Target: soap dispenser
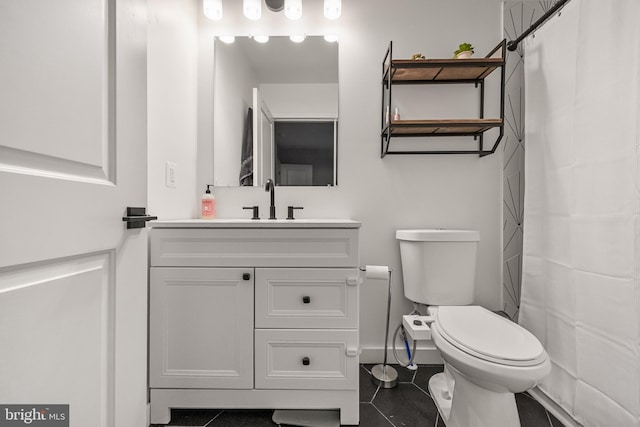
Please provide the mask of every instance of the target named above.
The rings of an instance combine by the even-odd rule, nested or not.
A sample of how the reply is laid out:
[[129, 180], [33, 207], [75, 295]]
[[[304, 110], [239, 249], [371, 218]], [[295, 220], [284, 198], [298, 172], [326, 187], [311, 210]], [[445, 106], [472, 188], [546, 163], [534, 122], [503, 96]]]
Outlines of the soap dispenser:
[[215, 219], [215, 199], [211, 192], [210, 187], [214, 186], [209, 184], [208, 183], [205, 193], [202, 197], [201, 204], [201, 219]]

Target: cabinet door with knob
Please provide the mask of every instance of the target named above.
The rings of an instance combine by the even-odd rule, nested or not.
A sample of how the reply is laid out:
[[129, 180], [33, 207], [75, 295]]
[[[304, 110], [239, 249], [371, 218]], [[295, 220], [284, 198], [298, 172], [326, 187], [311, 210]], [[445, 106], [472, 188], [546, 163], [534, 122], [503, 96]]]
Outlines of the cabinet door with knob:
[[253, 389], [253, 341], [254, 319], [252, 307], [254, 298], [254, 280], [252, 268], [193, 268], [151, 267], [150, 272], [150, 387], [155, 388], [208, 388]]

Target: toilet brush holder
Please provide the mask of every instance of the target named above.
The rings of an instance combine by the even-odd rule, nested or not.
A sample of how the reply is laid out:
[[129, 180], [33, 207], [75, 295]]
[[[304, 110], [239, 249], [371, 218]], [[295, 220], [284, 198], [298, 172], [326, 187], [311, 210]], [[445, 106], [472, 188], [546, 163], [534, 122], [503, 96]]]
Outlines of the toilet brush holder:
[[388, 338], [390, 314], [391, 296], [391, 286], [392, 270], [385, 266], [368, 266], [363, 269], [367, 278], [381, 280], [386, 279], [388, 283], [387, 305], [384, 350], [384, 354], [383, 363], [374, 366], [371, 371], [372, 375], [372, 381], [377, 385], [383, 388], [392, 388], [397, 385], [398, 375], [397, 371], [391, 366], [387, 365], [387, 360]]

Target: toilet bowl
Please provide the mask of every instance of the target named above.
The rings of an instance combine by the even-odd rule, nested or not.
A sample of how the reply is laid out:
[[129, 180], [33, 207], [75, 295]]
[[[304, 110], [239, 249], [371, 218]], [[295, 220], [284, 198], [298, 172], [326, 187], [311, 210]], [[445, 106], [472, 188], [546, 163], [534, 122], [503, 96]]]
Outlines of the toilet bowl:
[[464, 230], [399, 230], [395, 235], [400, 242], [405, 292], [405, 296], [412, 301], [429, 305], [431, 337], [444, 362], [444, 372], [433, 376], [429, 382], [429, 391], [447, 427], [519, 427], [520, 423], [514, 395], [532, 388], [551, 371], [551, 366], [548, 355], [536, 337], [521, 326], [482, 307], [468, 304], [473, 288], [476, 252], [479, 236], [477, 232]]
[[[437, 309], [434, 321], [431, 325], [431, 336], [445, 363], [446, 372], [432, 377], [429, 385], [430, 391], [439, 410], [448, 427], [478, 426], [515, 427], [520, 425], [514, 394], [525, 391], [533, 387], [550, 372], [551, 366], [547, 353], [535, 336], [520, 326], [479, 306], [442, 306]], [[447, 375], [453, 378], [447, 381]]]

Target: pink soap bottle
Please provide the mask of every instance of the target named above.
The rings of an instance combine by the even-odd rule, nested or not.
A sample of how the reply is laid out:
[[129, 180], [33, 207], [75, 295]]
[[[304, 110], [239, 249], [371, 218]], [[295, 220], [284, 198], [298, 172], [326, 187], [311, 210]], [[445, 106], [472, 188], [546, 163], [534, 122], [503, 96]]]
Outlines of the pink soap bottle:
[[211, 194], [210, 187], [213, 186], [208, 184], [205, 193], [202, 197], [201, 204], [201, 219], [215, 219], [215, 197]]

